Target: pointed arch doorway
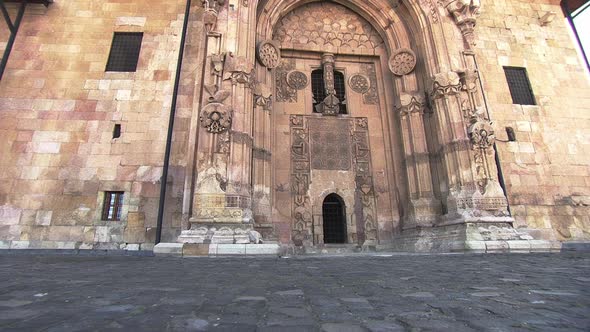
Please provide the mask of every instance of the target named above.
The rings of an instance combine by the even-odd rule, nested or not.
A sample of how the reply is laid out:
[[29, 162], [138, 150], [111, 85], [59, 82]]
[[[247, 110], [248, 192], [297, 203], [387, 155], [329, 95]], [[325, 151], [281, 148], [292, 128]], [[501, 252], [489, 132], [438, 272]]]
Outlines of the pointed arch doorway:
[[323, 225], [324, 243], [328, 244], [335, 243], [347, 243], [347, 235], [345, 211], [345, 205], [343, 199], [338, 195], [333, 193], [329, 195], [324, 199], [322, 207]]

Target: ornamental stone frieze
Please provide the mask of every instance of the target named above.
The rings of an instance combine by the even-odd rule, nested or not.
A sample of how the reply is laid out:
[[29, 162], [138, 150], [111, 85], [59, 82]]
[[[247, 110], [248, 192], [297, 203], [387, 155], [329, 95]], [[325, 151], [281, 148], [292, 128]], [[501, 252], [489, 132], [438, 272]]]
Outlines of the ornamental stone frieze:
[[474, 28], [476, 24], [476, 20], [480, 13], [480, 0], [444, 0], [443, 3], [446, 9], [453, 17], [462, 34], [469, 49], [476, 45]]

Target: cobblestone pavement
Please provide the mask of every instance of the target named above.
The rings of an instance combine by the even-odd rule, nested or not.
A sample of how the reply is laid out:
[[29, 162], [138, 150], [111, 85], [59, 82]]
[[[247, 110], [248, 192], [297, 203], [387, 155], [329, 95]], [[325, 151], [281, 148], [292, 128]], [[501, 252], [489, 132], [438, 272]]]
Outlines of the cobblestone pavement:
[[590, 331], [590, 254], [563, 253], [556, 254], [419, 255], [270, 258], [190, 258], [51, 256], [0, 255], [0, 331], [90, 331], [94, 330], [151, 331], [189, 331], [193, 330], [246, 331], [565, 331]]

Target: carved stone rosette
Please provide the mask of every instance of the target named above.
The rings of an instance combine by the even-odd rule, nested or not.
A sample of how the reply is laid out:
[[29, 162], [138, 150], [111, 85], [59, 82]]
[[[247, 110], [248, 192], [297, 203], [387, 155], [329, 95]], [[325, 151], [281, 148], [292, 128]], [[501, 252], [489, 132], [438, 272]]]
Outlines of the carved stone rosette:
[[400, 76], [406, 75], [410, 73], [415, 69], [416, 63], [416, 57], [415, 53], [411, 50], [406, 48], [400, 48], [402, 49], [395, 50], [391, 56], [388, 63], [390, 69], [395, 75]]
[[288, 85], [292, 88], [297, 90], [301, 90], [305, 88], [308, 84], [308, 79], [305, 73], [295, 70], [293, 71], [292, 71], [287, 74], [287, 78], [286, 80]]
[[348, 82], [351, 89], [357, 93], [362, 94], [363, 94], [369, 91], [370, 86], [370, 82], [368, 78], [366, 76], [359, 73], [360, 74], [355, 74], [350, 77]]
[[281, 58], [280, 49], [277, 43], [271, 40], [266, 40], [261, 42], [260, 42], [257, 48], [257, 57], [260, 63], [264, 66], [270, 69], [276, 68], [280, 64]]
[[444, 4], [446, 9], [453, 17], [463, 36], [468, 48], [471, 49], [476, 43], [474, 29], [476, 24], [476, 20], [480, 13], [480, 0], [445, 0]]
[[291, 191], [293, 198], [293, 206], [292, 215], [293, 219], [292, 232], [292, 241], [297, 246], [305, 246], [313, 244], [312, 233], [312, 216], [310, 200], [308, 191], [310, 182], [310, 168], [309, 139], [308, 130], [306, 126], [304, 117], [300, 115], [291, 115], [290, 119], [291, 135]]

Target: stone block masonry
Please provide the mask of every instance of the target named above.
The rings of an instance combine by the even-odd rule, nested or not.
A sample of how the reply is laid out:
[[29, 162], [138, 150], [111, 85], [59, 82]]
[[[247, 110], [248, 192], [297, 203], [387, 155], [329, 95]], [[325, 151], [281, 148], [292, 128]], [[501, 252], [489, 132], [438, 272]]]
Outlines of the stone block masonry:
[[[590, 85], [587, 74], [576, 52], [573, 40], [558, 1], [536, 1], [514, 0], [482, 4], [482, 12], [477, 24], [478, 39], [476, 50], [481, 70], [484, 75], [484, 86], [490, 105], [491, 117], [495, 124], [497, 136], [501, 140], [497, 143], [512, 213], [516, 220], [515, 227], [533, 229], [533, 235], [560, 241], [587, 241], [590, 237], [590, 208], [587, 203], [590, 197]], [[513, 66], [526, 68], [537, 105], [513, 105], [502, 66]], [[558, 18], [548, 25], [542, 25], [539, 19], [545, 12], [556, 12]], [[505, 127], [514, 127], [517, 142], [507, 142]]]
[[[154, 242], [158, 194], [172, 90], [183, 18], [185, 1], [102, 1], [83, 0], [79, 1], [56, 1], [47, 8], [41, 5], [28, 4], [4, 77], [0, 84], [0, 239], [5, 247], [16, 248], [121, 249], [137, 248]], [[105, 72], [106, 65], [114, 32], [143, 32], [143, 40], [136, 72]], [[103, 221], [100, 215], [105, 191], [123, 191], [124, 198], [121, 221]], [[174, 240], [180, 229], [180, 218], [173, 208], [167, 210], [164, 236]], [[7, 28], [0, 30], [0, 52], [8, 39]], [[114, 124], [121, 125], [122, 137], [112, 139]], [[177, 193], [170, 189], [170, 206], [177, 206]], [[17, 8], [15, 4], [7, 4], [10, 14], [14, 14]]]

